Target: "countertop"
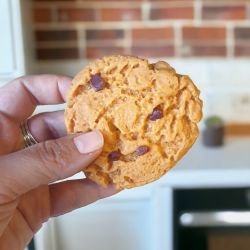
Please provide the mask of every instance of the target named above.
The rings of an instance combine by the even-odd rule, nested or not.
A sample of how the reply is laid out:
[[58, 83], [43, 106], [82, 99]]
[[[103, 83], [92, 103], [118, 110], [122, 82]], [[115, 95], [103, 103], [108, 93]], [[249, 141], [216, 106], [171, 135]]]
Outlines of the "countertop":
[[177, 163], [175, 167], [159, 180], [145, 186], [123, 191], [119, 194], [109, 199], [127, 199], [149, 198], [154, 190], [161, 188], [173, 189], [182, 188], [204, 188], [227, 187], [250, 187], [250, 136], [243, 136], [239, 137], [233, 136], [235, 137], [229, 137], [225, 139], [225, 144], [221, 147], [216, 147], [212, 148], [203, 146], [199, 139], [185, 156]]
[[201, 140], [198, 140], [190, 150], [177, 165], [173, 169], [173, 171], [186, 171], [190, 169], [194, 170], [209, 169], [219, 170], [224, 169], [250, 169], [250, 136], [246, 137], [230, 137], [226, 138], [223, 146], [219, 147], [207, 147], [202, 144]]

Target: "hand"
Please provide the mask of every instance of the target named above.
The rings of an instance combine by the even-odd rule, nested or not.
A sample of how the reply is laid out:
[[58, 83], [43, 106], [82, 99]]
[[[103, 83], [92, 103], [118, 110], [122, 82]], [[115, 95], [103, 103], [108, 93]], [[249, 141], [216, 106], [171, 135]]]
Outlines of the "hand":
[[87, 179], [65, 181], [58, 183], [50, 184], [73, 175], [81, 171], [93, 161], [100, 154], [103, 144], [103, 136], [98, 132], [91, 132], [84, 134], [66, 135], [64, 124], [63, 111], [39, 114], [29, 119], [29, 128], [32, 134], [40, 143], [29, 148], [23, 149], [23, 138], [19, 125], [31, 116], [37, 105], [64, 103], [66, 94], [69, 87], [71, 79], [63, 76], [43, 75], [19, 78], [0, 89], [0, 250], [11, 249], [15, 250], [24, 249], [35, 233], [49, 217], [60, 215], [93, 202], [97, 200], [111, 195], [116, 192], [112, 187], [105, 189]]

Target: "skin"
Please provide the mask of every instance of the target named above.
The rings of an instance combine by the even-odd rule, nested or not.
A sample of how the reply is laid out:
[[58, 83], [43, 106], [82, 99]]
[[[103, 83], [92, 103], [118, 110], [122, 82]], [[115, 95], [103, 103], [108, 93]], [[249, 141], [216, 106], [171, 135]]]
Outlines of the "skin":
[[33, 236], [50, 217], [57, 216], [89, 204], [95, 201], [116, 193], [112, 186], [105, 189], [87, 179], [55, 182], [71, 176], [81, 171], [93, 161], [101, 152], [101, 146], [92, 152], [86, 153], [79, 152], [75, 142], [79, 134], [67, 136], [64, 124], [63, 111], [39, 114], [30, 118], [28, 125], [31, 132], [39, 143], [31, 147], [24, 149], [23, 136], [19, 125], [31, 116], [37, 105], [56, 104], [65, 102], [67, 90], [69, 89], [71, 78], [62, 76], [48, 75], [29, 76], [16, 79], [0, 89], [0, 249], [24, 249]]

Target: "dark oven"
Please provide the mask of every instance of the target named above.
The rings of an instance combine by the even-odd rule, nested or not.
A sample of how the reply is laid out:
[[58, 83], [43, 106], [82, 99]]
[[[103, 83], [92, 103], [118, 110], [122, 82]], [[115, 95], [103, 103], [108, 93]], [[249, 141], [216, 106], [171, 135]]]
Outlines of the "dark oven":
[[250, 250], [250, 188], [224, 188], [222, 189], [178, 189], [174, 191], [174, 217], [173, 221], [174, 235], [174, 250]]

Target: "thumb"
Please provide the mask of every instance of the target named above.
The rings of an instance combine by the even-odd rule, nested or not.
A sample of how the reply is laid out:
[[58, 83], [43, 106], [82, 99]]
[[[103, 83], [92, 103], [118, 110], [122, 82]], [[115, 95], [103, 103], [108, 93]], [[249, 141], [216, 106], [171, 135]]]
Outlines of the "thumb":
[[46, 141], [20, 151], [0, 157], [0, 200], [4, 198], [6, 203], [7, 202], [5, 198], [9, 201], [14, 199], [24, 193], [41, 185], [50, 183], [73, 175], [82, 170], [98, 157], [103, 146], [103, 138], [101, 133], [97, 131], [87, 133], [70, 135], [56, 140]]

